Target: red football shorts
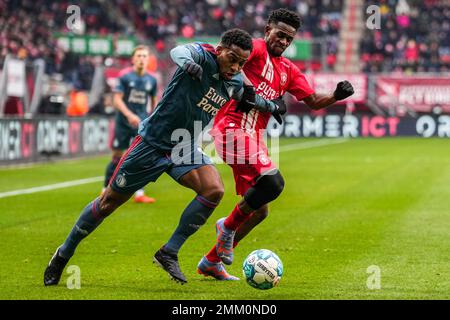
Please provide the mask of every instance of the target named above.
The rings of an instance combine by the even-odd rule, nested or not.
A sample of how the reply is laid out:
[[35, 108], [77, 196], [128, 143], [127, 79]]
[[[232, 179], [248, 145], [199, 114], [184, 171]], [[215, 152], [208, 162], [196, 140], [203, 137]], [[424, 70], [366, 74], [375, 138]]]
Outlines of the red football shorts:
[[215, 147], [217, 152], [224, 162], [231, 166], [234, 176], [237, 194], [243, 196], [249, 188], [253, 186], [261, 175], [266, 174], [271, 171], [275, 171], [276, 167], [272, 162], [268, 154], [268, 150], [265, 144], [263, 137], [256, 134], [252, 135], [241, 129], [231, 129], [229, 128], [224, 131], [214, 130], [211, 134], [214, 138]]

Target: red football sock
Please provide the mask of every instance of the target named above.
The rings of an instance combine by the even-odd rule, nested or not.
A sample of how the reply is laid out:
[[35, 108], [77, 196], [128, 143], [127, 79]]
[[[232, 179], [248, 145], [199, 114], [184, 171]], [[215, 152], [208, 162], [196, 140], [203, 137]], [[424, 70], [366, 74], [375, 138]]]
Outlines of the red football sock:
[[[208, 261], [213, 263], [217, 263], [221, 262], [221, 259], [218, 257], [216, 249], [216, 245], [215, 244], [211, 250], [210, 250], [206, 256], [205, 256]], [[238, 244], [238, 242], [234, 241], [233, 246], [234, 249]]]
[[232, 212], [226, 219], [224, 222], [225, 229], [226, 228], [230, 230], [237, 230], [238, 227], [245, 221], [250, 217], [251, 213], [247, 214], [243, 213], [239, 207], [238, 203]]
[[206, 259], [210, 262], [214, 263], [218, 263], [222, 261], [221, 260], [218, 256], [216, 250], [216, 245], [213, 246], [213, 247], [206, 256]]

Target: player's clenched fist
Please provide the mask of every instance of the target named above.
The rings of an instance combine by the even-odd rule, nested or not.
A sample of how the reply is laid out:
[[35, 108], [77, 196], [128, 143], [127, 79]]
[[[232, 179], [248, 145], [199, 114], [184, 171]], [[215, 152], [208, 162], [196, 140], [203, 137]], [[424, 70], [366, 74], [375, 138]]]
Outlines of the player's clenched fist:
[[283, 97], [280, 97], [278, 98], [270, 101], [274, 103], [275, 107], [275, 108], [272, 112], [272, 114], [279, 124], [282, 124], [282, 118], [281, 116], [285, 114], [287, 110], [286, 104], [282, 98]]
[[335, 91], [334, 92], [334, 98], [337, 100], [342, 100], [354, 94], [354, 90], [353, 87], [350, 82], [346, 81], [342, 81], [337, 84], [337, 87]]
[[203, 71], [202, 67], [198, 64], [192, 61], [187, 61], [183, 66], [183, 70], [188, 74], [195, 80], [201, 80], [203, 72]]
[[235, 109], [235, 112], [242, 111], [240, 112], [248, 113], [251, 109], [255, 107], [256, 95], [254, 87], [250, 85], [244, 85], [243, 88], [243, 92], [241, 100], [240, 100]]

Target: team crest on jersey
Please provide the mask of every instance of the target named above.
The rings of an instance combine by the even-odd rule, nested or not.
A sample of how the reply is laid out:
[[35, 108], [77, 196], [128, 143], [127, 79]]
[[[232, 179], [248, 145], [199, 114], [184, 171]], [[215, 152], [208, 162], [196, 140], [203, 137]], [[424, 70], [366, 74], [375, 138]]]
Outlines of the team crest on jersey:
[[284, 86], [286, 84], [287, 80], [287, 74], [284, 72], [283, 71], [280, 75], [281, 79], [281, 83], [280, 81], [281, 86]]
[[126, 181], [125, 176], [121, 174], [119, 174], [116, 179], [116, 184], [120, 187], [125, 187], [127, 182]]
[[152, 88], [152, 86], [150, 82], [146, 82], [145, 89], [146, 91], [150, 91]]
[[259, 161], [260, 161], [262, 165], [268, 165], [270, 162], [269, 158], [266, 155], [262, 154], [260, 155], [259, 156]]
[[132, 80], [129, 84], [130, 87], [134, 87], [135, 86], [135, 82], [133, 81]]

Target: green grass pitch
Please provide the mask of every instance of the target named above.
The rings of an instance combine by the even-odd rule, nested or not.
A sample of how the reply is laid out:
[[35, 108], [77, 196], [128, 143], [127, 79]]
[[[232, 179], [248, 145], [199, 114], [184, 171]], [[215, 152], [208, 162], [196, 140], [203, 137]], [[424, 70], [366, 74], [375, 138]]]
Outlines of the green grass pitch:
[[[165, 273], [151, 263], [152, 255], [169, 237], [176, 226], [182, 210], [194, 196], [193, 192], [178, 185], [166, 175], [146, 188], [148, 194], [157, 198], [156, 204], [140, 205], [128, 202], [111, 216], [80, 245], [69, 265], [77, 265], [81, 271], [81, 288], [69, 290], [65, 284], [70, 275], [65, 272], [58, 287], [43, 287], [43, 271], [54, 250], [65, 238], [83, 207], [100, 192], [101, 182], [19, 196], [0, 198], [0, 273], [0, 299], [269, 299], [450, 299], [450, 147], [447, 139], [400, 138], [396, 139], [359, 139], [313, 148], [298, 148], [298, 144], [307, 144], [320, 140], [282, 139], [281, 146], [294, 145], [280, 154], [280, 168], [286, 180], [286, 187], [280, 198], [270, 204], [270, 216], [248, 236], [236, 249], [235, 263], [227, 269], [231, 273], [242, 277], [242, 261], [253, 249], [266, 248], [275, 251], [284, 263], [285, 274], [278, 287], [267, 291], [253, 289], [243, 281], [233, 282], [218, 282], [196, 274], [196, 266], [201, 256], [211, 248], [215, 239], [214, 224], [217, 219], [228, 214], [238, 200], [234, 192], [234, 182], [229, 167], [218, 164], [225, 186], [224, 199], [206, 224], [185, 244], [180, 253], [180, 264], [189, 281], [184, 287], [170, 281]], [[30, 167], [0, 169], [0, 193], [20, 189], [103, 175], [109, 156], [36, 165]], [[370, 266], [378, 266], [380, 273], [380, 289], [369, 289], [366, 282], [375, 275], [367, 272]]]

